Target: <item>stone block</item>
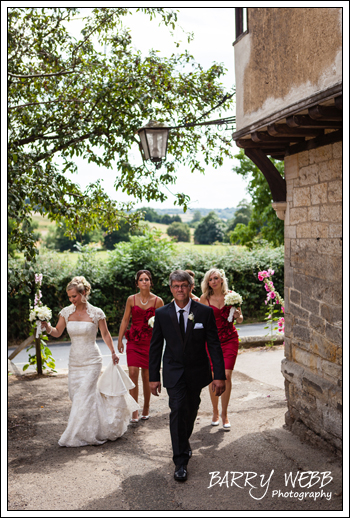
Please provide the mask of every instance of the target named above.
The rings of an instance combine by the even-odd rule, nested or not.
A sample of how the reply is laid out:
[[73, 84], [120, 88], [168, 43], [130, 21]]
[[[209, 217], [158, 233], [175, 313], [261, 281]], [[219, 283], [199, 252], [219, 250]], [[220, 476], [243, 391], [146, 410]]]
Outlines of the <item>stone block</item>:
[[328, 183], [325, 182], [323, 183], [311, 186], [311, 201], [312, 205], [316, 205], [323, 204], [327, 203], [327, 197]]
[[318, 182], [318, 167], [316, 164], [312, 164], [302, 168], [299, 171], [299, 185], [300, 187], [308, 185], [317, 184]]
[[313, 149], [309, 151], [309, 162], [310, 164], [323, 162], [331, 160], [333, 155], [332, 144]]
[[[303, 293], [301, 296], [301, 307], [313, 314], [315, 315], [319, 315], [319, 310], [320, 306], [319, 301], [316, 300], [308, 296], [307, 294]], [[318, 282], [320, 281], [315, 281]]]
[[338, 345], [342, 345], [342, 327], [333, 325], [329, 324], [331, 323], [326, 323], [326, 338], [331, 342], [334, 344]]
[[[336, 305], [321, 304], [320, 313], [321, 317], [325, 319], [327, 322], [338, 326], [336, 327], [341, 327], [342, 323], [342, 306]], [[340, 324], [335, 324], [338, 322]]]
[[315, 299], [326, 303], [333, 304], [333, 287], [332, 285], [328, 283], [323, 281], [321, 283], [319, 280], [315, 280], [314, 284], [312, 288], [312, 297]]
[[303, 309], [299, 306], [294, 304], [295, 303], [290, 303], [289, 310], [289, 311], [293, 316], [305, 321], [306, 323], [308, 320], [309, 316], [309, 312]]
[[293, 194], [293, 207], [307, 206], [311, 205], [311, 196], [310, 187], [303, 187], [299, 188], [295, 188]]
[[291, 350], [291, 346], [290, 339], [285, 336], [284, 345], [284, 350], [285, 358], [288, 360], [292, 358]]
[[313, 206], [308, 208], [308, 221], [320, 221], [320, 207], [318, 206]]
[[330, 239], [331, 238], [342, 238], [342, 225], [340, 224], [330, 224], [329, 227], [329, 231], [328, 231]]
[[343, 298], [342, 300], [343, 293], [343, 289], [342, 284], [341, 282], [337, 283], [332, 287], [332, 295], [333, 295], [332, 299], [332, 303], [335, 305], [342, 305]]
[[285, 287], [292, 287], [294, 282], [294, 274], [293, 269], [290, 264], [291, 263], [285, 262], [284, 277]]
[[323, 334], [320, 334], [313, 330], [310, 342], [310, 350], [313, 354], [317, 355], [326, 360], [332, 363], [336, 363], [337, 345], [333, 343], [326, 338], [325, 338]]
[[331, 222], [333, 223], [342, 221], [342, 207], [341, 203], [336, 205], [323, 205], [320, 207], [316, 207], [319, 208], [319, 216], [321, 221], [324, 222]]
[[284, 172], [286, 181], [289, 182], [289, 180], [296, 178], [298, 178], [298, 174], [299, 168], [298, 163], [298, 159], [297, 155], [293, 155], [291, 156], [285, 157], [284, 164]]
[[284, 233], [285, 238], [294, 239], [296, 238], [296, 226], [285, 226]]
[[320, 254], [324, 254], [338, 256], [342, 256], [342, 240], [338, 238], [334, 238], [330, 239], [320, 239], [317, 243], [317, 250]]
[[334, 435], [340, 438], [342, 437], [342, 414], [329, 406], [324, 409], [323, 418], [323, 424], [325, 431]]
[[[309, 165], [309, 151], [305, 151], [297, 154], [292, 156], [297, 156], [298, 160], [298, 164], [299, 168], [305, 167], [305, 166]], [[285, 159], [286, 161], [286, 158], [292, 158], [290, 157], [286, 157]]]
[[333, 144], [333, 159], [342, 159], [342, 151], [343, 143], [344, 142], [340, 141]]
[[292, 303], [297, 305], [300, 306], [301, 296], [300, 292], [297, 291], [293, 289], [291, 289], [290, 292], [290, 300]]
[[331, 203], [335, 203], [342, 202], [342, 182], [339, 180], [331, 182], [328, 183], [328, 202]]
[[317, 242], [315, 239], [311, 238], [301, 238], [303, 239], [298, 239], [294, 240], [291, 244], [291, 249], [292, 251], [300, 253], [300, 251], [305, 251], [309, 252], [311, 251], [316, 252], [317, 248]]
[[338, 365], [342, 366], [342, 347], [338, 347], [336, 351], [336, 359], [335, 363]]
[[286, 239], [285, 237], [284, 244], [284, 255], [285, 259], [290, 257], [291, 241], [292, 240], [288, 238]]
[[342, 160], [332, 160], [332, 161], [319, 164], [319, 181], [324, 182], [336, 180], [342, 178]]
[[284, 301], [285, 305], [284, 306], [284, 310], [285, 314], [289, 312], [289, 288], [285, 287], [284, 290]]
[[336, 386], [336, 384], [339, 379], [342, 380], [342, 366], [332, 362], [330, 362], [326, 360], [321, 359], [321, 372], [323, 373], [327, 376], [332, 379]]
[[289, 211], [289, 221], [291, 225], [295, 225], [308, 221], [308, 211], [307, 207], [301, 207], [299, 208], [291, 208]]
[[299, 325], [294, 325], [293, 330], [292, 330], [294, 338], [299, 339], [307, 343], [311, 342], [310, 341], [310, 329], [308, 328], [306, 323], [305, 322], [305, 326]]
[[301, 239], [302, 238], [327, 238], [328, 236], [329, 225], [327, 223], [313, 222], [308, 222], [306, 223], [300, 223], [296, 228], [296, 237]]
[[319, 333], [323, 334], [325, 331], [325, 320], [318, 316], [316, 316], [312, 314], [310, 314], [309, 321], [310, 327], [315, 330]]
[[294, 284], [294, 289], [302, 293], [310, 294], [311, 296], [312, 291], [315, 281], [315, 279], [301, 273], [295, 275]]

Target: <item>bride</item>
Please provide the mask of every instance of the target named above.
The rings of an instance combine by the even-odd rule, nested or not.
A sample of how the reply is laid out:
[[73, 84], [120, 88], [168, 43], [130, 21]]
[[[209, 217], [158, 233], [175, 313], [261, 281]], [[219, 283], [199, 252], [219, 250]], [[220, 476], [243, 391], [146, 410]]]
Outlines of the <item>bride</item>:
[[[90, 304], [87, 300], [91, 290], [91, 286], [83, 276], [72, 278], [66, 289], [71, 305], [61, 310], [58, 322], [55, 328], [46, 322], [42, 322], [42, 327], [53, 337], [60, 337], [66, 326], [71, 340], [71, 346], [69, 358], [68, 389], [72, 405], [67, 427], [59, 441], [60, 446], [74, 447], [102, 444], [108, 440], [115, 440], [126, 432], [128, 423], [132, 413], [140, 408], [127, 391], [134, 386], [118, 364], [119, 358], [115, 352], [112, 338], [108, 330], [104, 311]], [[95, 340], [99, 328], [103, 339], [112, 353], [112, 361], [99, 380], [102, 367], [102, 355]]]

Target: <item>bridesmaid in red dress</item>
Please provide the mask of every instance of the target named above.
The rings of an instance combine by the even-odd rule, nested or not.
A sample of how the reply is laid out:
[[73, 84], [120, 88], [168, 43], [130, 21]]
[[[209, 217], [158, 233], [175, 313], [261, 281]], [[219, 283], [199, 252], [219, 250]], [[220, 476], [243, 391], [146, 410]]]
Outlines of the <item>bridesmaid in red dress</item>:
[[[232, 373], [234, 367], [238, 352], [239, 343], [237, 331], [233, 323], [228, 321], [231, 306], [226, 306], [224, 302], [224, 297], [229, 291], [224, 271], [214, 268], [207, 271], [201, 284], [202, 292], [200, 303], [207, 305], [213, 309], [223, 353], [225, 365], [226, 383], [226, 387], [225, 391], [221, 396], [222, 416], [223, 428], [228, 431], [231, 426], [227, 414], [232, 385], [231, 381]], [[210, 383], [209, 388], [213, 409], [212, 425], [215, 426], [219, 425], [219, 407], [218, 409], [219, 398], [213, 394], [212, 385]], [[233, 315], [237, 323], [241, 323], [244, 319], [240, 308], [237, 308]]]
[[[122, 341], [124, 334], [127, 340], [126, 349], [127, 361], [129, 372], [129, 376], [135, 385], [135, 388], [129, 391], [131, 395], [138, 403], [138, 386], [139, 371], [140, 367], [143, 386], [144, 403], [141, 418], [143, 421], [149, 419], [149, 406], [151, 393], [149, 387], [149, 350], [152, 333], [152, 328], [148, 325], [148, 320], [155, 315], [155, 310], [164, 305], [163, 300], [150, 292], [152, 285], [152, 278], [151, 273], [147, 270], [141, 270], [136, 273], [135, 282], [136, 286], [140, 291], [136, 294], [128, 297], [124, 314], [120, 327], [118, 341], [118, 349], [121, 354], [124, 350], [124, 345]], [[139, 421], [138, 410], [132, 414], [131, 422], [136, 423]], [[127, 331], [131, 315], [132, 323], [130, 330]]]

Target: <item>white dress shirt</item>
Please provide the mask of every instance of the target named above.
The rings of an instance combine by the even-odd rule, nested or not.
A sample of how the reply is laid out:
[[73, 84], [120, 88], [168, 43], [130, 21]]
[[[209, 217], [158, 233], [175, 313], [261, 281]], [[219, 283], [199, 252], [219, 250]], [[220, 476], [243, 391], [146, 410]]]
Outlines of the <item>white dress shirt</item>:
[[184, 321], [185, 333], [187, 328], [188, 317], [190, 313], [191, 303], [191, 298], [188, 303], [184, 308], [180, 308], [176, 303], [174, 300], [175, 309], [177, 314], [178, 323], [179, 321], [180, 315], [179, 311], [182, 310], [184, 310], [183, 317], [184, 315]]

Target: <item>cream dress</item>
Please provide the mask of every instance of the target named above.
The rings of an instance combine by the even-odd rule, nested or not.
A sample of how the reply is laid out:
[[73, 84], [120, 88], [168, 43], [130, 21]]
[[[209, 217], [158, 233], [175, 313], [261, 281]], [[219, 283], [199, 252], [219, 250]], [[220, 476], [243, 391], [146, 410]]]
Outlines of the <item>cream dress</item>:
[[115, 440], [126, 432], [132, 412], [139, 409], [138, 405], [128, 392], [134, 385], [119, 365], [113, 365], [112, 361], [99, 380], [102, 367], [102, 356], [96, 341], [99, 320], [106, 318], [102, 310], [87, 303], [87, 313], [93, 322], [69, 321], [69, 317], [76, 309], [73, 304], [61, 310], [60, 314], [65, 320], [68, 333], [71, 339], [68, 380], [69, 396], [72, 402], [72, 406], [67, 427], [58, 442], [59, 446], [74, 447], [102, 444], [108, 440]]

